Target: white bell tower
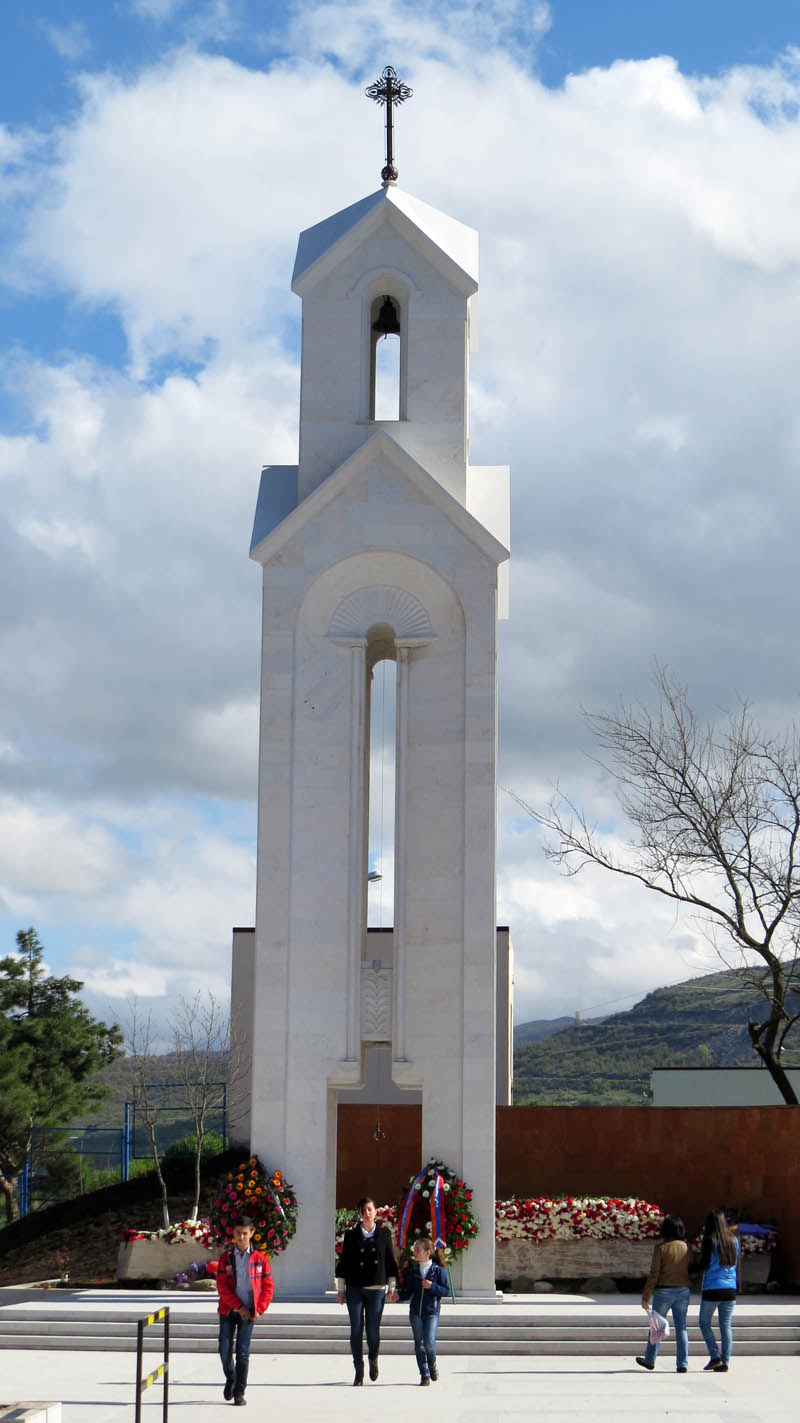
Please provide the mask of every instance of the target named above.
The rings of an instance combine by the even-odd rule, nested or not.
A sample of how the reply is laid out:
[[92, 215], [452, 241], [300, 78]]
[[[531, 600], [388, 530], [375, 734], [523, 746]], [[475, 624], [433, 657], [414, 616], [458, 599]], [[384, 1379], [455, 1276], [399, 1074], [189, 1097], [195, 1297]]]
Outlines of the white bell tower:
[[[250, 555], [263, 566], [263, 596], [257, 910], [251, 994], [233, 1005], [252, 1042], [251, 1149], [286, 1172], [300, 1199], [298, 1236], [275, 1264], [281, 1296], [317, 1294], [330, 1287], [333, 1261], [337, 1092], [363, 1084], [365, 1043], [384, 1043], [396, 1085], [422, 1094], [422, 1155], [442, 1158], [469, 1183], [482, 1232], [463, 1257], [459, 1288], [473, 1297], [494, 1296], [496, 627], [508, 550], [508, 471], [469, 466], [467, 379], [477, 288], [477, 233], [398, 190], [390, 177], [381, 189], [301, 234], [292, 286], [303, 302], [299, 467], [267, 467], [262, 475]], [[373, 665], [384, 656], [396, 661], [394, 916], [391, 961], [378, 969], [367, 958], [367, 813], [369, 789], [369, 689]], [[392, 368], [384, 372], [382, 347], [394, 345]]]

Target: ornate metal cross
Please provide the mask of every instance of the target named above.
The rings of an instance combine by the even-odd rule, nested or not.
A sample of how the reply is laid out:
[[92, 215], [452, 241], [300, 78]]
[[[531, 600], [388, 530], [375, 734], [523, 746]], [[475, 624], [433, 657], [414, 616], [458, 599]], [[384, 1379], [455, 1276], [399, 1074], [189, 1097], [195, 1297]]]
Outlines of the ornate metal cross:
[[396, 72], [390, 65], [383, 70], [381, 77], [365, 90], [366, 96], [378, 103], [385, 104], [386, 110], [386, 163], [380, 174], [384, 183], [395, 182], [398, 176], [393, 157], [393, 119], [392, 114], [393, 106], [401, 104], [413, 95], [413, 90], [398, 79]]

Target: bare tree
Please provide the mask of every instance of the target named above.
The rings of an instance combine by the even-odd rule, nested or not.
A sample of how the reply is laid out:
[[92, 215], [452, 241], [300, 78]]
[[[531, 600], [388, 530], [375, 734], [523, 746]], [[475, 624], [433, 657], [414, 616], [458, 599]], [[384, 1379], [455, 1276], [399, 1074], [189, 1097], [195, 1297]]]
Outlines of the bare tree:
[[203, 995], [198, 991], [190, 1001], [182, 997], [171, 1021], [173, 1057], [193, 1124], [194, 1186], [194, 1201], [189, 1220], [197, 1220], [201, 1186], [201, 1161], [209, 1114], [222, 1109], [226, 1093], [239, 1071], [237, 1057], [232, 1045], [230, 1018], [210, 991]]
[[189, 1219], [196, 1222], [199, 1207], [202, 1157], [212, 1115], [221, 1112], [228, 1093], [239, 1084], [246, 1087], [249, 1079], [248, 1066], [232, 1035], [229, 1016], [211, 992], [204, 994], [198, 991], [192, 999], [180, 997], [166, 1024], [166, 1036], [171, 1045], [167, 1053], [155, 1053], [151, 1015], [140, 1011], [135, 997], [130, 1000], [126, 1033], [127, 1054], [132, 1064], [137, 1112], [145, 1126], [161, 1194], [164, 1227], [169, 1227], [168, 1189], [163, 1172], [157, 1132], [159, 1117], [165, 1109], [163, 1095], [169, 1087], [180, 1097], [180, 1109], [187, 1108], [192, 1125], [191, 1149], [194, 1165], [194, 1197]]
[[156, 1056], [153, 1046], [153, 1034], [151, 1014], [140, 1012], [136, 997], [131, 997], [128, 1006], [128, 1019], [125, 1031], [125, 1041], [126, 1051], [133, 1067], [134, 1090], [137, 1112], [143, 1119], [150, 1143], [151, 1151], [162, 1200], [162, 1217], [164, 1229], [170, 1226], [167, 1185], [163, 1174], [156, 1130], [158, 1119], [158, 1109], [153, 1090], [154, 1063]]
[[760, 729], [746, 701], [720, 724], [702, 723], [689, 703], [686, 690], [663, 667], [656, 667], [653, 679], [661, 701], [655, 716], [643, 704], [619, 705], [615, 714], [584, 714], [601, 752], [597, 762], [615, 779], [618, 802], [635, 832], [620, 854], [570, 799], [558, 790], [543, 814], [514, 797], [556, 839], [546, 847], [547, 856], [573, 874], [590, 862], [637, 881], [654, 892], [699, 911], [724, 962], [720, 931], [740, 956], [740, 970], [765, 997], [764, 1019], [747, 1023], [753, 1048], [772, 1076], [786, 1103], [798, 1106], [798, 1099], [781, 1061], [788, 1034], [800, 1016], [800, 739], [796, 725], [777, 737]]

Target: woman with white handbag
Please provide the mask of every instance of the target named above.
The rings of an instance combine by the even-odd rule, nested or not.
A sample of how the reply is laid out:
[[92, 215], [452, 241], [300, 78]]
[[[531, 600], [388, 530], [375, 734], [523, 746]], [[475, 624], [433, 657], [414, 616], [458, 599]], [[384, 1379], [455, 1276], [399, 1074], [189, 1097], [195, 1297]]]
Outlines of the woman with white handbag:
[[652, 1372], [659, 1350], [660, 1342], [668, 1333], [667, 1315], [671, 1312], [675, 1331], [677, 1372], [686, 1374], [688, 1366], [688, 1337], [686, 1319], [690, 1298], [689, 1275], [690, 1253], [684, 1223], [679, 1217], [667, 1215], [662, 1222], [661, 1238], [654, 1248], [650, 1271], [644, 1286], [641, 1302], [650, 1319], [650, 1332], [644, 1356], [636, 1356], [636, 1364]]

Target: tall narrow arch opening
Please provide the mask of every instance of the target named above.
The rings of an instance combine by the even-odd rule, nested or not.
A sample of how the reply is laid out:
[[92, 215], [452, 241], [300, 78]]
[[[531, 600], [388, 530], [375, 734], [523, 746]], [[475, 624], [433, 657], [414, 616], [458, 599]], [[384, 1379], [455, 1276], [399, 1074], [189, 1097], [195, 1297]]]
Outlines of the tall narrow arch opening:
[[367, 645], [367, 664], [369, 695], [369, 744], [367, 760], [368, 788], [368, 861], [367, 926], [374, 928], [392, 928], [394, 923], [394, 845], [395, 823], [396, 746], [396, 647], [393, 629], [387, 624], [378, 624], [369, 629]]
[[370, 309], [370, 419], [378, 421], [398, 421], [401, 417], [401, 388], [404, 332], [400, 302], [384, 292], [373, 299]]

